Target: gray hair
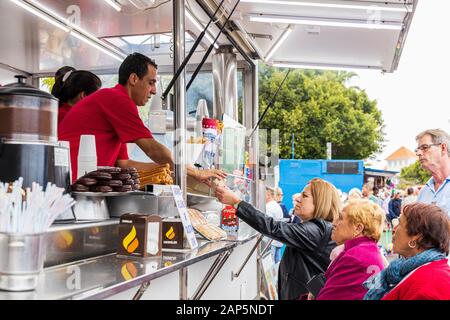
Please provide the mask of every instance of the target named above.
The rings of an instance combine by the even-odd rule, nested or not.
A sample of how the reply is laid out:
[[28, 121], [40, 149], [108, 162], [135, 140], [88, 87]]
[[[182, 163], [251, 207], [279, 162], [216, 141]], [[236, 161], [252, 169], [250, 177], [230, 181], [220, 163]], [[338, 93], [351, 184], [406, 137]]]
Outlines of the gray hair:
[[359, 198], [363, 197], [362, 196], [362, 195], [361, 191], [357, 188], [353, 188], [349, 191], [348, 196], [350, 198], [356, 196]]
[[267, 186], [266, 187], [266, 192], [269, 193], [273, 198], [275, 195], [274, 188]]
[[279, 187], [275, 187], [274, 190], [274, 195], [276, 196], [280, 196], [283, 192], [281, 188]]
[[416, 141], [420, 140], [422, 138], [426, 135], [429, 135], [431, 138], [433, 143], [445, 144], [447, 147], [447, 153], [450, 158], [450, 136], [448, 133], [441, 129], [429, 129], [422, 132], [416, 136]]

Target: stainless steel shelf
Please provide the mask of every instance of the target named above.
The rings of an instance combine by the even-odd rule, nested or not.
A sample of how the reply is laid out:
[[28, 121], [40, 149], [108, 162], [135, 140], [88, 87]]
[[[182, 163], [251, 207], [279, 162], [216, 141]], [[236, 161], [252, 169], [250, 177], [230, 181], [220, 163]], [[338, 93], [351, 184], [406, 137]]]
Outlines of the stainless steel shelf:
[[[115, 253], [82, 260], [77, 262], [47, 268], [40, 274], [37, 289], [29, 292], [12, 292], [0, 291], [0, 300], [23, 299], [55, 300], [66, 299], [103, 299], [140, 285], [145, 282], [152, 280], [214, 256], [230, 250], [239, 245], [253, 239], [252, 237], [242, 242], [236, 242], [222, 241], [214, 242], [199, 240], [199, 248], [188, 252], [163, 252], [162, 256], [143, 259], [117, 257]], [[73, 277], [78, 273], [83, 275], [79, 280], [79, 286], [68, 286], [69, 277]]]

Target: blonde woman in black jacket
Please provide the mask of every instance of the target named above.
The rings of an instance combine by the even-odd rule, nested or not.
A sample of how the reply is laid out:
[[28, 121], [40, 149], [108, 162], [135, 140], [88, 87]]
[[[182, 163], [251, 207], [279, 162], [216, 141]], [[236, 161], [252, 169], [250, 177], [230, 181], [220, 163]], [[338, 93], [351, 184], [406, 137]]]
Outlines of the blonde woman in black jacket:
[[277, 221], [261, 212], [250, 204], [240, 200], [233, 192], [221, 186], [216, 189], [216, 196], [222, 203], [235, 206], [237, 210], [237, 216], [262, 234], [285, 244], [286, 248], [280, 263], [278, 278], [278, 294], [280, 300], [289, 300], [296, 299], [309, 293], [306, 284], [313, 276], [325, 272], [330, 262], [330, 254], [336, 243], [331, 240], [332, 222], [338, 217], [341, 204], [337, 190], [333, 185], [319, 178], [315, 178], [310, 181], [296, 200], [294, 213], [301, 218], [302, 222], [296, 224]]

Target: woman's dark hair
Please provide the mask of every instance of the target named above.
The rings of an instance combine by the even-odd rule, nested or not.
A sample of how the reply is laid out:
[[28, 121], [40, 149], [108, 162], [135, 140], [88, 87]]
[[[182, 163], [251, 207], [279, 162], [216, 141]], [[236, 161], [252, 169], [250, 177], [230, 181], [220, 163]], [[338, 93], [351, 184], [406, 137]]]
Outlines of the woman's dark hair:
[[449, 255], [450, 231], [450, 220], [448, 216], [441, 208], [434, 204], [414, 203], [404, 206], [402, 214], [406, 219], [407, 233], [409, 236], [420, 235], [421, 237], [417, 242], [419, 248], [427, 250], [428, 249], [435, 248]]
[[64, 66], [62, 67], [56, 71], [55, 75], [55, 79], [56, 79], [60, 77], [65, 76], [63, 75], [70, 71], [75, 71], [77, 70], [73, 67], [69, 66]]
[[150, 65], [157, 69], [157, 65], [155, 61], [144, 55], [139, 53], [134, 53], [129, 55], [122, 63], [119, 69], [119, 84], [125, 86], [131, 74], [134, 73], [141, 79], [148, 73], [148, 65]]
[[99, 77], [91, 72], [82, 70], [76, 70], [72, 68], [74, 70], [67, 69], [58, 76], [55, 75], [55, 83], [52, 90], [52, 94], [59, 99], [60, 103], [66, 103], [71, 100], [78, 96], [82, 92], [84, 92], [86, 96], [91, 94], [101, 88], [102, 83]]
[[52, 87], [51, 94], [55, 96], [55, 94], [58, 89], [58, 85], [57, 85], [61, 80], [62, 77], [68, 72], [73, 71], [71, 72], [76, 71], [76, 69], [70, 66], [64, 66], [62, 67], [56, 71], [54, 78], [55, 78], [55, 85]]

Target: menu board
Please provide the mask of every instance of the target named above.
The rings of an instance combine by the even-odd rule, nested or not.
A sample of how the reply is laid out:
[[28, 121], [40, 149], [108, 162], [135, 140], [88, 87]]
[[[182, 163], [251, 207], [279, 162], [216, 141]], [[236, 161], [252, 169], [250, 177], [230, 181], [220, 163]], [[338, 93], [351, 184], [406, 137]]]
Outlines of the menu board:
[[171, 187], [175, 202], [183, 225], [188, 242], [190, 249], [194, 249], [198, 247], [198, 243], [195, 235], [193, 227], [190, 220], [185, 202], [181, 190], [178, 185], [172, 185]]

